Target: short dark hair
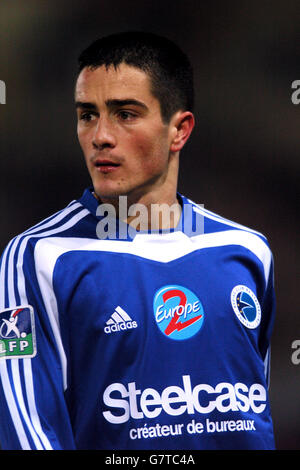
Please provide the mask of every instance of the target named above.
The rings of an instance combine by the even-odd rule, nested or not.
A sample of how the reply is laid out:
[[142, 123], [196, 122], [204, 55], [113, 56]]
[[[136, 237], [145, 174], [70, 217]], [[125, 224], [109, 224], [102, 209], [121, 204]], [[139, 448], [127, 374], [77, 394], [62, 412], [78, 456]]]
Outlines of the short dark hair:
[[173, 114], [179, 110], [184, 110], [192, 111], [194, 98], [193, 81], [193, 71], [189, 60], [185, 53], [175, 44], [170, 40], [164, 37], [151, 33], [146, 32], [130, 31], [110, 35], [96, 40], [81, 53], [78, 59], [79, 68], [78, 75], [84, 67], [95, 68], [105, 65], [107, 68], [112, 65], [116, 68], [122, 63], [138, 68], [147, 73], [151, 81], [151, 92], [158, 100], [160, 104], [161, 115], [164, 122], [168, 122]]

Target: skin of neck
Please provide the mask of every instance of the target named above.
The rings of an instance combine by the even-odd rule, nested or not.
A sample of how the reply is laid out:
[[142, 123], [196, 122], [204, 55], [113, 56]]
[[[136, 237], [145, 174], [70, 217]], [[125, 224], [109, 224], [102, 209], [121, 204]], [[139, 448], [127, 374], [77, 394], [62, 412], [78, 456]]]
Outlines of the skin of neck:
[[[177, 198], [177, 186], [179, 166], [179, 152], [170, 153], [168, 170], [163, 180], [161, 178], [157, 181], [149, 183], [149, 187], [137, 188], [130, 193], [125, 195], [127, 198], [127, 208], [126, 217], [124, 217], [124, 211], [120, 211], [119, 205], [120, 201], [119, 196], [108, 198], [104, 198], [94, 192], [94, 195], [100, 203], [110, 204], [114, 207], [117, 217], [124, 222], [133, 226], [137, 230], [156, 230], [161, 229], [163, 230], [175, 228], [180, 220], [181, 214], [181, 205]], [[142, 211], [139, 211], [138, 205], [142, 205]]]

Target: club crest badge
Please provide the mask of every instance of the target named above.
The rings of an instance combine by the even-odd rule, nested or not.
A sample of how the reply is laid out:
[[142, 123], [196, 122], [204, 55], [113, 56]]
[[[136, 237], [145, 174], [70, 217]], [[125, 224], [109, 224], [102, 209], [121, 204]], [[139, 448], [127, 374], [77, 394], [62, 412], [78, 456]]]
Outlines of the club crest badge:
[[255, 295], [251, 289], [246, 286], [242, 285], [238, 285], [233, 288], [231, 295], [231, 301], [232, 307], [237, 317], [243, 325], [250, 329], [254, 329], [260, 324], [261, 318], [261, 310], [260, 305]]

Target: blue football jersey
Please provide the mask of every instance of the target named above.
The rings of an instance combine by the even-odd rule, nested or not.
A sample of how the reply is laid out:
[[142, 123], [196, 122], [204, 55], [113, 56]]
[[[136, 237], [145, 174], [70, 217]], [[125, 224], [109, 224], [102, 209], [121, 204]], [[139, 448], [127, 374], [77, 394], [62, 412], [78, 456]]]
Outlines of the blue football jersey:
[[79, 200], [73, 201], [64, 209], [14, 238], [8, 245], [1, 258], [0, 285], [0, 444], [3, 449], [210, 449], [274, 449], [273, 428], [268, 395], [271, 334], [274, 320], [273, 257], [265, 237], [259, 233], [218, 216], [180, 195], [183, 216], [174, 230], [137, 232], [102, 213], [91, 189], [87, 189]]

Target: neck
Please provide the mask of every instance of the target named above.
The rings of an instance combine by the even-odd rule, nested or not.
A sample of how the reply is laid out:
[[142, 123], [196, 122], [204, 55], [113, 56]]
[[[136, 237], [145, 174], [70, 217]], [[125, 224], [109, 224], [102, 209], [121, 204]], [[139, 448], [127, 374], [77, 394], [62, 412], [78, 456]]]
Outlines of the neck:
[[103, 198], [94, 193], [94, 196], [102, 203], [111, 204], [114, 208], [116, 215], [119, 219], [135, 228], [137, 231], [146, 230], [165, 230], [175, 228], [180, 220], [181, 214], [181, 205], [177, 198], [178, 158], [169, 166], [169, 170], [163, 182], [160, 181], [153, 185], [148, 190], [144, 188], [137, 190], [125, 195], [119, 195], [113, 198]]
[[[152, 230], [163, 230], [175, 228], [180, 220], [181, 212], [181, 205], [177, 198], [175, 193], [174, 197], [164, 198], [163, 202], [158, 202], [149, 195], [145, 195], [138, 200], [131, 203], [129, 196], [119, 196], [118, 199], [111, 199], [109, 202], [114, 208], [117, 217], [124, 222], [130, 225], [138, 231]], [[108, 204], [108, 201], [102, 201], [94, 192], [94, 195], [100, 203], [104, 203]]]

